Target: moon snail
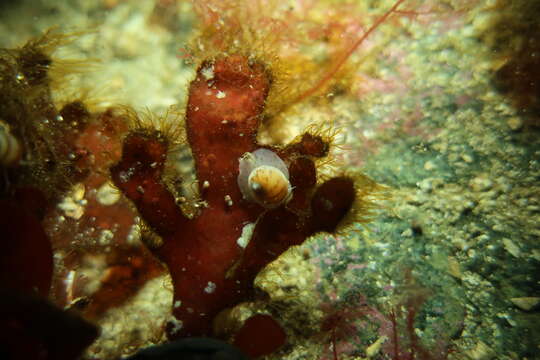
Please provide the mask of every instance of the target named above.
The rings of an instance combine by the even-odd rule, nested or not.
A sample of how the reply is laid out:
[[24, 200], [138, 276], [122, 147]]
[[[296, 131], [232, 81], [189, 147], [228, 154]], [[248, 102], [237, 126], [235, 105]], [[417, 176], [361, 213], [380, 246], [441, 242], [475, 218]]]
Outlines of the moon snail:
[[240, 189], [244, 198], [249, 201], [255, 202], [268, 209], [272, 209], [288, 202], [292, 196], [292, 188], [289, 181], [289, 173], [286, 165], [281, 158], [272, 151], [264, 148], [260, 148], [251, 153], [245, 153], [239, 160], [239, 173], [237, 181]]

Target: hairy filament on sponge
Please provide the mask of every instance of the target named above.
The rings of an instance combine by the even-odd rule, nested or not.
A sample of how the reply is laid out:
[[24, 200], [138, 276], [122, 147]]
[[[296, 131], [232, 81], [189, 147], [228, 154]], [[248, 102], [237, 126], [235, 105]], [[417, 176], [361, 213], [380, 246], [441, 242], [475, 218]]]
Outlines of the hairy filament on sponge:
[[[129, 106], [119, 107], [119, 110], [128, 120], [130, 128], [130, 133], [139, 133], [165, 141], [167, 145], [165, 159], [161, 176], [161, 181], [174, 196], [178, 200], [177, 204], [186, 217], [192, 218], [200, 213], [200, 207], [201, 199], [198, 190], [197, 180], [185, 181], [186, 174], [180, 172], [178, 168], [177, 155], [183, 150], [187, 140], [186, 132], [183, 115], [177, 107], [173, 106], [169, 107], [163, 115], [156, 115], [148, 109], [138, 112]], [[194, 174], [194, 168], [190, 171]]]
[[377, 183], [373, 180], [359, 171], [349, 170], [338, 176], [350, 179], [354, 184], [354, 192], [355, 200], [346, 215], [340, 222], [334, 234], [339, 235], [346, 234], [356, 223], [364, 226], [371, 222], [382, 208], [381, 201], [389, 199], [391, 195], [390, 190], [387, 186]]

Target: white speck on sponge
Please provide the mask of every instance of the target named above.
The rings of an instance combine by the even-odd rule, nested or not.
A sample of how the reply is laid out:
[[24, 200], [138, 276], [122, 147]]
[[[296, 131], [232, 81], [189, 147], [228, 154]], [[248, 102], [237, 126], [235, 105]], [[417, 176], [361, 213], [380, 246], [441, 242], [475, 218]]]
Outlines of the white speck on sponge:
[[242, 248], [246, 248], [252, 236], [255, 225], [255, 223], [248, 223], [242, 228], [242, 232], [241, 235], [237, 240], [237, 244]]
[[106, 182], [98, 189], [96, 198], [100, 204], [105, 205], [112, 205], [116, 203], [120, 199], [121, 195], [120, 191], [111, 184]]
[[111, 231], [107, 229], [106, 229], [102, 231], [99, 238], [99, 244], [101, 245], [105, 245], [110, 244], [112, 240], [114, 237], [114, 233]]
[[205, 293], [210, 294], [214, 292], [216, 288], [216, 284], [210, 281], [209, 281], [207, 285], [204, 290]]
[[84, 199], [85, 193], [85, 186], [83, 183], [79, 183], [74, 185], [67, 196], [58, 204], [58, 208], [64, 212], [65, 216], [70, 217], [77, 220], [81, 218], [84, 213], [84, 207], [87, 203], [86, 199]]
[[173, 317], [171, 317], [170, 322], [172, 325], [171, 334], [174, 334], [181, 330], [183, 326], [183, 322]]
[[222, 91], [218, 91], [216, 95], [216, 98], [221, 99], [226, 97], [226, 93]]
[[201, 70], [201, 73], [206, 80], [210, 80], [214, 78], [214, 66], [212, 65], [213, 66], [206, 67]]

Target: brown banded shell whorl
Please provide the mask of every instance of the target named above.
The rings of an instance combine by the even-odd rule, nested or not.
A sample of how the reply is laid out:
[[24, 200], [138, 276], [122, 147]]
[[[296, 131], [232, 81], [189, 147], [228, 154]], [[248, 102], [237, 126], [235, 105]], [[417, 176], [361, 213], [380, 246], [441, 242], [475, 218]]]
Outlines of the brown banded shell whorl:
[[286, 164], [273, 151], [262, 148], [250, 153], [244, 154], [239, 160], [239, 169], [238, 184], [244, 198], [247, 200], [255, 202], [269, 209], [277, 207], [289, 201], [292, 195], [292, 189], [289, 180], [289, 174]]

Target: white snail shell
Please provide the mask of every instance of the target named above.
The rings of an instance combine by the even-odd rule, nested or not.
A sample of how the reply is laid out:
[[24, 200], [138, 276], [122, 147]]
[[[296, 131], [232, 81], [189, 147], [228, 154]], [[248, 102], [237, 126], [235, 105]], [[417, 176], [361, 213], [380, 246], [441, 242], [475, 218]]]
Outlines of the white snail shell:
[[11, 134], [7, 128], [0, 123], [0, 166], [12, 166], [18, 163], [22, 156], [22, 148], [18, 140]]
[[281, 158], [272, 151], [264, 148], [262, 148], [250, 153], [245, 153], [239, 160], [239, 166], [238, 185], [243, 195], [244, 199], [255, 202], [269, 209], [277, 207], [289, 201], [292, 195], [292, 188], [289, 181], [289, 173], [286, 165]]

